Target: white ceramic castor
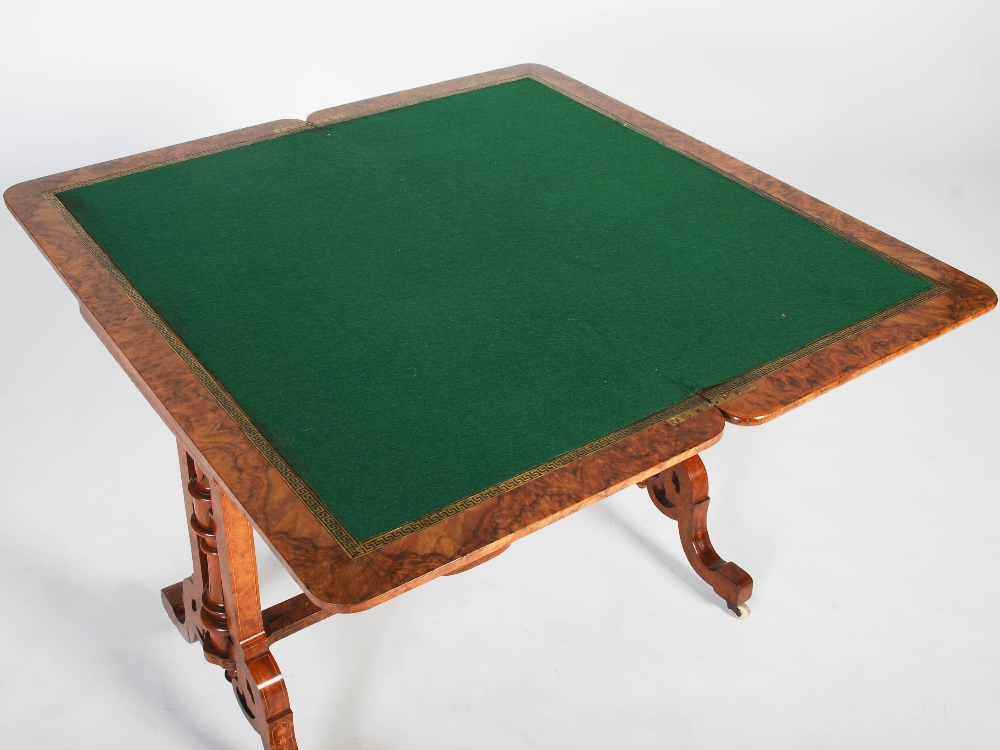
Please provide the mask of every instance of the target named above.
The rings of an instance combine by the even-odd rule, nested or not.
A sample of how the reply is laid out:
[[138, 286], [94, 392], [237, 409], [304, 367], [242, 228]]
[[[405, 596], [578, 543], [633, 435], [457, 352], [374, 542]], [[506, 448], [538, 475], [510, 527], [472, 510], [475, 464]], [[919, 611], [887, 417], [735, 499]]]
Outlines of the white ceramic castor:
[[750, 610], [748, 605], [744, 603], [745, 604], [738, 605], [738, 607], [730, 610], [735, 618], [739, 620], [744, 620], [748, 618], [750, 614]]

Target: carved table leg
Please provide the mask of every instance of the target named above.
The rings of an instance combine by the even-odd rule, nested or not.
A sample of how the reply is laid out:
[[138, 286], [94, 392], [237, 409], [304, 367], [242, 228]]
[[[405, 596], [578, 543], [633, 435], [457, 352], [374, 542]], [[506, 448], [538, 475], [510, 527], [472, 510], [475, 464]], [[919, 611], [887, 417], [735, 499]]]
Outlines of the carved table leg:
[[[269, 650], [270, 642], [260, 605], [259, 588], [252, 527], [234, 501], [181, 448], [180, 453], [194, 567], [193, 576], [162, 590], [162, 599], [168, 614], [187, 641], [201, 641], [206, 660], [221, 666], [247, 719], [260, 735], [266, 750], [297, 750], [288, 695], [280, 670]], [[300, 617], [304, 621], [318, 618], [311, 610]]]
[[[208, 591], [209, 571], [208, 554], [215, 554], [216, 547], [211, 509], [210, 485], [207, 476], [197, 468], [183, 447], [178, 446], [183, 490], [193, 564], [193, 574], [185, 580], [164, 589], [161, 593], [162, 604], [175, 625], [188, 642], [203, 641], [207, 634], [201, 623], [201, 608]], [[217, 582], [209, 605], [216, 613], [223, 602]], [[202, 544], [202, 536], [209, 536], [206, 545]]]
[[696, 455], [650, 478], [644, 484], [654, 505], [665, 515], [677, 521], [682, 545], [687, 558], [696, 573], [712, 587], [738, 619], [744, 619], [750, 614], [746, 602], [752, 594], [752, 578], [736, 564], [723, 560], [713, 548], [707, 529], [707, 515], [709, 504], [707, 472], [700, 457]]
[[221, 520], [222, 532], [217, 538], [226, 609], [229, 614], [229, 633], [234, 666], [226, 670], [226, 675], [247, 718], [261, 736], [266, 750], [296, 750], [291, 708], [285, 683], [277, 664], [269, 650], [270, 643], [265, 629], [260, 600], [257, 568], [252, 526], [233, 500], [213, 481], [212, 488], [213, 514]]
[[222, 666], [229, 657], [227, 623], [218, 554], [215, 523], [212, 508], [210, 480], [205, 472], [201, 471], [183, 448], [179, 446], [179, 454], [194, 572], [186, 580], [162, 590], [161, 598], [169, 616], [187, 642], [201, 641], [209, 660]]

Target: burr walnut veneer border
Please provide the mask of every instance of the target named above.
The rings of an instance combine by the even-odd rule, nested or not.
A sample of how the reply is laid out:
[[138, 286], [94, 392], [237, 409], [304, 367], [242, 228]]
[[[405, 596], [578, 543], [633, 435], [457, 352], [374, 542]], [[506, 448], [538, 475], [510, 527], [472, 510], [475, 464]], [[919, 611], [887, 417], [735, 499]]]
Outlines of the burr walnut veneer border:
[[469, 510], [352, 560], [313, 516], [231, 418], [147, 320], [42, 194], [48, 191], [233, 145], [305, 125], [301, 120], [282, 120], [38, 179], [12, 187], [5, 194], [5, 202], [79, 300], [85, 318], [178, 438], [180, 445], [199, 464], [210, 468], [220, 487], [234, 499], [315, 605], [329, 612], [363, 610], [441, 574], [455, 573], [502, 551], [514, 539], [692, 456], [719, 440], [725, 419], [746, 425], [763, 422], [993, 307], [997, 299], [988, 286], [702, 143], [550, 69], [535, 65], [523, 65], [325, 110], [310, 115], [309, 124], [324, 124], [529, 75], [766, 195], [839, 234], [869, 246], [948, 287], [947, 292], [757, 380], [754, 390], [675, 426], [660, 423]]

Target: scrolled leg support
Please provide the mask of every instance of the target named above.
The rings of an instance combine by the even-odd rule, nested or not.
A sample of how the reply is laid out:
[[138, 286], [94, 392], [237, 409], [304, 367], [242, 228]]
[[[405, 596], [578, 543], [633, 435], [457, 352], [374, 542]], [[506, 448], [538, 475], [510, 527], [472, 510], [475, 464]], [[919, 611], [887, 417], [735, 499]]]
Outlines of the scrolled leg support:
[[248, 721], [260, 735], [266, 750], [293, 750], [297, 747], [289, 698], [280, 669], [270, 652], [266, 650], [257, 656], [249, 659], [237, 658], [234, 668], [226, 670], [225, 674], [231, 685], [238, 703]]
[[737, 618], [743, 619], [750, 613], [746, 603], [752, 593], [753, 579], [736, 564], [722, 559], [712, 546], [707, 527], [707, 517], [709, 502], [707, 473], [700, 457], [696, 455], [646, 480], [645, 486], [654, 505], [665, 515], [677, 522], [682, 546], [689, 562], [697, 574], [711, 586]]

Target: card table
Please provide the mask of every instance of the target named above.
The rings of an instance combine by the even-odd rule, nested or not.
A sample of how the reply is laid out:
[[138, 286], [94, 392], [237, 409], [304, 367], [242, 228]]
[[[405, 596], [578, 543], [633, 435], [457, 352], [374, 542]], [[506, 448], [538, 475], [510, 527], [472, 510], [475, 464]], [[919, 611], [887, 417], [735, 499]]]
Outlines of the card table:
[[[827, 205], [548, 67], [522, 65], [315, 112], [26, 182], [6, 190], [5, 202], [79, 301], [83, 316], [177, 438], [193, 574], [161, 591], [163, 606], [182, 636], [223, 669], [244, 714], [272, 750], [296, 748], [289, 697], [270, 644], [330, 615], [365, 610], [442, 575], [459, 573], [502, 553], [517, 539], [635, 483], [645, 487], [653, 504], [676, 524], [690, 565], [740, 620], [748, 616], [752, 577], [714, 550], [707, 531], [708, 481], [699, 453], [721, 439], [724, 424], [759, 425], [995, 307], [997, 297], [987, 285]], [[262, 610], [252, 531], [256, 530], [302, 589], [301, 595]]]

